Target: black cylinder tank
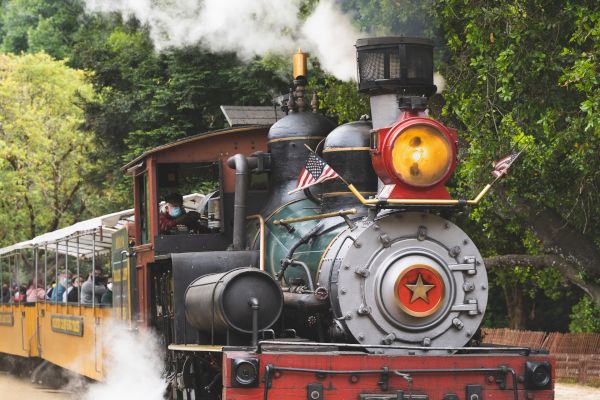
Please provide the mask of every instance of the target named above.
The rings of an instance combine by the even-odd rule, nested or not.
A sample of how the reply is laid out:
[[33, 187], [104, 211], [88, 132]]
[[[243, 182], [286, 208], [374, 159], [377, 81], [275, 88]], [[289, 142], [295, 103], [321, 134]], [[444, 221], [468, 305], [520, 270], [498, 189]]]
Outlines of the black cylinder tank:
[[[369, 150], [371, 122], [365, 121], [358, 121], [342, 125], [333, 130], [326, 138], [323, 150], [323, 157], [326, 162], [347, 181], [352, 184], [362, 193], [365, 198], [376, 194], [378, 183], [377, 177], [372, 166]], [[348, 207], [357, 207], [361, 205], [340, 179], [323, 182], [323, 195], [322, 212], [334, 211]]]
[[244, 333], [252, 333], [252, 310], [249, 303], [252, 298], [258, 300], [258, 330], [266, 329], [276, 322], [281, 313], [283, 305], [283, 295], [279, 286], [271, 276], [255, 268], [239, 268], [224, 273], [204, 275], [195, 280], [188, 286], [185, 297], [186, 320], [195, 328], [204, 332], [224, 333], [228, 330]]
[[271, 155], [270, 190], [268, 202], [262, 213], [266, 215], [275, 209], [291, 200], [305, 197], [301, 192], [291, 196], [286, 193], [294, 189], [299, 175], [307, 160], [309, 151], [305, 145], [315, 150], [317, 146], [335, 126], [332, 122], [322, 115], [310, 112], [294, 112], [276, 122], [270, 129], [268, 137], [268, 147]]

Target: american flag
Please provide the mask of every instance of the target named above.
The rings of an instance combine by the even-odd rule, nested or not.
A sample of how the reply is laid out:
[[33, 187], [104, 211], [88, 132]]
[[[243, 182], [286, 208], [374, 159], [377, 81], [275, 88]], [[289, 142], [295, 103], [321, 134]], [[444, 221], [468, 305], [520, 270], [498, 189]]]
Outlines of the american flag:
[[497, 179], [506, 174], [507, 174], [509, 168], [520, 155], [523, 150], [517, 152], [513, 152], [509, 155], [501, 159], [494, 163], [494, 169], [491, 174]]
[[296, 184], [296, 188], [287, 194], [291, 194], [327, 180], [338, 178], [339, 176], [327, 163], [311, 151], [304, 167], [301, 172]]

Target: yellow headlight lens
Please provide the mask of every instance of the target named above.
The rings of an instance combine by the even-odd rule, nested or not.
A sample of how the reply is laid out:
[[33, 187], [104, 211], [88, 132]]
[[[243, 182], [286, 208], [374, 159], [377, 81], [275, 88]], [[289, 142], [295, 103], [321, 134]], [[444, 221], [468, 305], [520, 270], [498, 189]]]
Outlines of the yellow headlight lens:
[[392, 165], [397, 175], [407, 184], [419, 187], [426, 187], [435, 184], [441, 180], [448, 171], [452, 163], [452, 151], [451, 146], [446, 137], [439, 131], [431, 127], [424, 125], [419, 125], [409, 128], [398, 136], [392, 147]]

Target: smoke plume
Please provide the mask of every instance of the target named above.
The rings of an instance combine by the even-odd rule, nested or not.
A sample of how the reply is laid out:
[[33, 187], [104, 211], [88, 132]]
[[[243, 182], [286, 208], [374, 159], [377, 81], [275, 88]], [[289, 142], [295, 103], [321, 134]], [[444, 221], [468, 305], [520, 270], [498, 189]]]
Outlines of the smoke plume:
[[111, 323], [104, 327], [103, 339], [106, 351], [106, 356], [104, 368], [106, 374], [104, 382], [92, 384], [84, 396], [83, 400], [127, 399], [136, 400], [163, 400], [167, 382], [161, 376], [164, 363], [162, 357], [163, 353], [160, 349], [157, 339], [149, 332], [144, 330], [133, 332], [126, 329], [118, 323]]
[[342, 80], [355, 78], [355, 67], [354, 44], [360, 33], [352, 26], [350, 18], [339, 10], [333, 0], [321, 0], [314, 11], [305, 21], [301, 21], [299, 14], [301, 0], [112, 0], [86, 0], [86, 8], [88, 12], [118, 12], [127, 17], [135, 17], [143, 23], [149, 26], [151, 36], [157, 50], [161, 51], [170, 47], [178, 47], [200, 43], [212, 52], [234, 52], [242, 59], [249, 59], [254, 56], [270, 53], [289, 55], [299, 47], [306, 51], [311, 52], [318, 57], [324, 69]]

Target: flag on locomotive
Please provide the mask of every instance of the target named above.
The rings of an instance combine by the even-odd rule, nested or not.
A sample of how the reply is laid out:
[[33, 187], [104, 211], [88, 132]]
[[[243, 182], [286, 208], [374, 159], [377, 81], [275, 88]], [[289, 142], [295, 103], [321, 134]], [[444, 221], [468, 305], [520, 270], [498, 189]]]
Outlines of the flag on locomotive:
[[310, 151], [307, 161], [299, 176], [295, 189], [287, 193], [292, 194], [305, 189], [316, 184], [340, 177], [335, 170], [328, 165], [325, 161], [318, 156], [312, 151]]
[[491, 174], [497, 179], [507, 174], [510, 167], [516, 160], [520, 156], [524, 149], [517, 151], [519, 152], [514, 151], [507, 156], [493, 163], [494, 169]]

